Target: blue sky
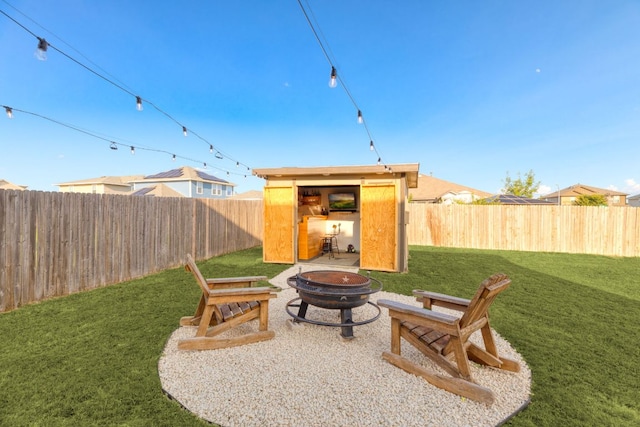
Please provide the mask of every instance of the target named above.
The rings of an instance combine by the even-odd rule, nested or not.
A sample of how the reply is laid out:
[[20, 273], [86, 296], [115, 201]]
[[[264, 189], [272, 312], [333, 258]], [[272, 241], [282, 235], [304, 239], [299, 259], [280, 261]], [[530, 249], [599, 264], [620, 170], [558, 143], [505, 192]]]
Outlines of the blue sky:
[[[0, 115], [0, 178], [35, 190], [56, 191], [55, 183], [109, 175], [153, 174], [185, 165], [200, 168], [207, 162], [207, 172], [236, 183], [238, 192], [261, 188], [265, 182], [250, 175], [246, 168], [376, 164], [377, 154], [369, 150], [369, 134], [356, 121], [357, 109], [342, 86], [328, 88], [330, 66], [296, 0], [190, 1], [68, 0], [0, 0], [0, 9], [50, 44], [127, 90], [118, 88], [49, 47], [46, 62], [35, 59], [37, 38], [0, 13], [0, 104], [51, 118], [121, 144], [118, 150], [110, 150], [108, 142], [29, 114], [14, 111], [13, 120]], [[301, 0], [314, 20], [334, 65], [360, 110], [384, 164], [419, 162], [421, 173], [493, 193], [499, 191], [507, 174], [514, 178], [531, 170], [547, 192], [578, 183], [636, 194], [640, 192], [640, 1], [467, 1]], [[137, 112], [133, 93], [141, 96], [202, 137], [183, 136], [181, 126], [147, 104]], [[209, 142], [226, 157], [222, 161], [209, 152]], [[129, 145], [159, 150], [130, 153]], [[169, 152], [196, 161], [172, 160]]]

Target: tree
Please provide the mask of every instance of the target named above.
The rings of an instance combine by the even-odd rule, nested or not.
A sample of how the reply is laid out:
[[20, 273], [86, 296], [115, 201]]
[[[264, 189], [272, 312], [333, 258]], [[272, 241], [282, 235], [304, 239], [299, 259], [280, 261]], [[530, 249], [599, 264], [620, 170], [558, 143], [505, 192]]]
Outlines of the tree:
[[595, 194], [593, 195], [581, 195], [577, 197], [573, 204], [580, 206], [606, 206], [608, 205], [606, 196], [599, 194]]
[[508, 172], [504, 181], [503, 180], [504, 186], [501, 193], [522, 197], [532, 198], [539, 188], [540, 186], [540, 181], [536, 182], [534, 172], [531, 170], [525, 174], [523, 179], [518, 171], [518, 178], [513, 181]]

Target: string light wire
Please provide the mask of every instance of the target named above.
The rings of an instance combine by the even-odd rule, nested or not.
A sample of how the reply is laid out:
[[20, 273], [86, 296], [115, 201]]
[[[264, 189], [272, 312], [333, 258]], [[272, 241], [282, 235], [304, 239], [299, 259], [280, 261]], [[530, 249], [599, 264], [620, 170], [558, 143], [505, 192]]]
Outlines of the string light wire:
[[180, 155], [164, 150], [137, 144], [133, 144], [129, 142], [118, 142], [113, 139], [123, 140], [120, 138], [106, 137], [99, 135], [95, 132], [84, 129], [76, 125], [69, 124], [56, 119], [51, 118], [41, 114], [11, 107], [2, 104], [2, 108], [8, 109], [14, 113], [18, 112], [36, 117], [53, 123], [108, 143], [111, 150], [118, 150], [118, 147], [128, 147], [132, 155], [138, 150], [166, 154], [170, 156], [172, 160], [181, 159], [196, 164], [203, 165], [205, 169], [211, 167], [227, 174], [228, 175], [232, 174], [238, 176], [242, 176], [246, 177], [246, 174], [231, 172], [226, 169], [210, 165], [205, 161], [198, 160], [193, 158]]
[[[319, 26], [311, 8], [308, 3], [306, 9], [301, 0], [297, 0], [307, 22], [332, 70], [331, 76], [334, 77], [334, 73], [337, 69], [336, 62], [333, 58], [333, 54]], [[339, 81], [341, 86], [354, 106], [357, 112], [357, 122], [363, 125], [370, 142], [370, 150], [375, 153], [377, 160], [377, 164], [384, 164], [385, 169], [391, 171], [391, 168], [382, 162], [382, 157], [373, 141], [374, 140], [370, 130], [359, 106], [348, 87], [344, 78], [341, 72], [335, 72], [335, 78]], [[313, 18], [314, 23], [311, 18], [310, 14]]]
[[[115, 78], [111, 79], [96, 71], [63, 51], [40, 37], [24, 25], [0, 9], [0, 13], [12, 21], [17, 25], [37, 39], [39, 43], [45, 42], [47, 46], [101, 79], [122, 91], [135, 98], [137, 103], [138, 109], [142, 110], [142, 101], [147, 104], [152, 106], [156, 110], [177, 124], [183, 132], [188, 127], [181, 122], [149, 100], [139, 95], [135, 94], [132, 90], [125, 87], [126, 85], [117, 83]], [[219, 149], [215, 150], [224, 157], [234, 163], [242, 165], [250, 171], [250, 167], [225, 153]], [[209, 146], [213, 144], [189, 128], [190, 133], [205, 143]], [[30, 20], [35, 23], [35, 21], [15, 8], [13, 8]], [[12, 7], [11, 5], [4, 0], [2, 1]], [[45, 28], [36, 23], [40, 28]], [[77, 50], [72, 48], [74, 51], [78, 52]], [[63, 41], [63, 43], [68, 44]], [[81, 54], [81, 56], [86, 57]]]

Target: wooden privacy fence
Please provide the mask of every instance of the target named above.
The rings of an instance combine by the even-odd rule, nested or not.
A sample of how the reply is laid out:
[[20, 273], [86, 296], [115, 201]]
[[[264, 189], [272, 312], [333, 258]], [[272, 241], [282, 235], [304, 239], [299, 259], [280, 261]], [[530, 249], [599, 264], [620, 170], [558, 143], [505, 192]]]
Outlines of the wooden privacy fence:
[[514, 205], [451, 205], [410, 203], [409, 208], [408, 242], [412, 245], [418, 245], [486, 249], [596, 254], [600, 255], [634, 257], [640, 256], [640, 208], [628, 207], [599, 207], [540, 205], [536, 206]]
[[198, 259], [206, 258], [261, 245], [263, 224], [262, 201], [141, 197], [110, 195], [0, 190], [0, 312], [11, 310], [28, 303], [120, 282], [177, 266], [183, 262], [188, 252]]

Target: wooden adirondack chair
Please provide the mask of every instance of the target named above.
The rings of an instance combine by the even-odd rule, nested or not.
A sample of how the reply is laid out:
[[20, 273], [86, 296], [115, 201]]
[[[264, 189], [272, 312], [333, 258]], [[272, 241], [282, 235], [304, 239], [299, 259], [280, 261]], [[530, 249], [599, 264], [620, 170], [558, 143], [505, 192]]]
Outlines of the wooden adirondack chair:
[[[472, 378], [469, 360], [484, 365], [509, 371], [517, 372], [521, 369], [517, 362], [499, 356], [490, 326], [488, 312], [489, 307], [497, 295], [509, 287], [511, 281], [505, 274], [495, 274], [482, 282], [474, 297], [470, 300], [419, 290], [412, 291], [423, 304], [423, 308], [416, 307], [388, 300], [378, 300], [379, 305], [388, 308], [391, 319], [391, 352], [383, 352], [383, 358], [392, 364], [408, 372], [422, 377], [432, 384], [453, 393], [484, 403], [490, 404], [495, 400], [491, 390], [476, 384]], [[401, 337], [417, 348], [451, 376], [444, 376], [423, 367], [401, 356]], [[440, 306], [462, 312], [462, 316], [458, 317], [438, 312], [431, 311], [432, 306]], [[477, 330], [481, 331], [485, 349], [469, 341], [469, 337]]]
[[[178, 341], [178, 348], [184, 350], [200, 350], [230, 347], [271, 339], [275, 336], [274, 331], [268, 330], [268, 307], [269, 299], [276, 297], [274, 289], [267, 287], [250, 287], [260, 280], [267, 280], [266, 276], [259, 276], [205, 279], [190, 254], [187, 254], [186, 270], [191, 272], [202, 289], [202, 294], [194, 316], [181, 317], [180, 326], [198, 326], [195, 337]], [[229, 338], [223, 338], [218, 335], [239, 325], [255, 319], [259, 319], [258, 331], [240, 336]]]

